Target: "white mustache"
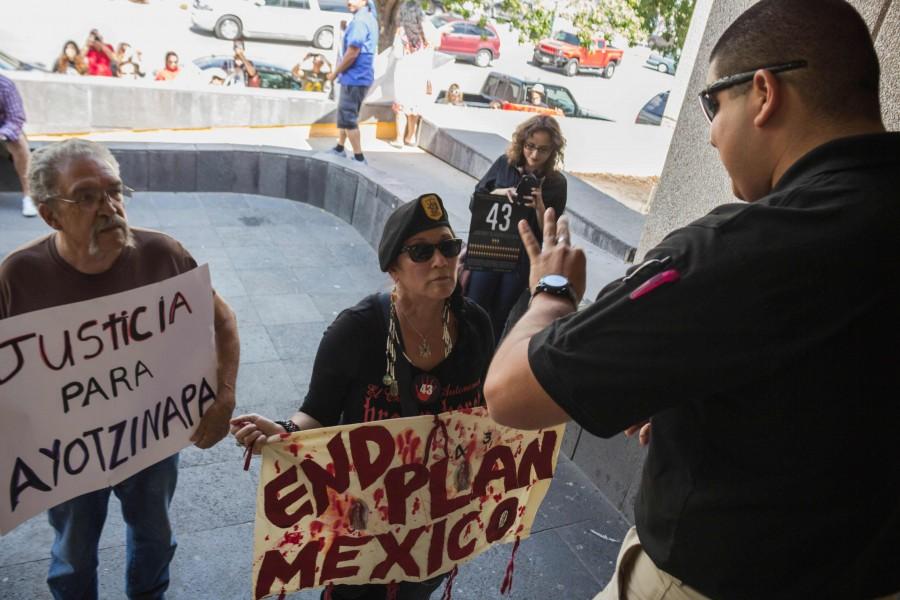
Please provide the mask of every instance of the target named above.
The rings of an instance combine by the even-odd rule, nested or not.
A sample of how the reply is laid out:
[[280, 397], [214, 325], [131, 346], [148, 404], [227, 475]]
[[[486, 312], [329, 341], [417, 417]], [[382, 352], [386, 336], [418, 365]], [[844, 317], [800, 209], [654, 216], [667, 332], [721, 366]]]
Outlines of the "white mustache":
[[93, 225], [92, 234], [95, 236], [105, 230], [117, 227], [128, 230], [128, 225], [125, 219], [118, 215], [113, 215], [109, 216], [100, 217]]

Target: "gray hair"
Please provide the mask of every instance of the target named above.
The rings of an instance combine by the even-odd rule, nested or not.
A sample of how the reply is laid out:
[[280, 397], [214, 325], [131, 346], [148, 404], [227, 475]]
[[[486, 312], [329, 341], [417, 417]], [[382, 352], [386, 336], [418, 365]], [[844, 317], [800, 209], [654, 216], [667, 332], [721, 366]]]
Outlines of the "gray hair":
[[95, 142], [87, 140], [72, 138], [45, 146], [33, 152], [27, 175], [32, 198], [39, 203], [46, 202], [58, 193], [57, 186], [60, 173], [71, 160], [82, 158], [91, 158], [108, 164], [114, 172], [116, 177], [120, 176], [119, 164], [108, 148]]

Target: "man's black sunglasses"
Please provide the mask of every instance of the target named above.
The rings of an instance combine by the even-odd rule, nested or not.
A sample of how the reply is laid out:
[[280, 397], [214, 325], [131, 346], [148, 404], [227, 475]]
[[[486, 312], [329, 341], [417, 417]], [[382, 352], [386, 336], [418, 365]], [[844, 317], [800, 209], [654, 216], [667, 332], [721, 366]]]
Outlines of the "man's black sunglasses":
[[461, 253], [463, 239], [458, 238], [444, 239], [436, 244], [421, 243], [405, 246], [400, 249], [401, 253], [406, 252], [412, 261], [418, 263], [430, 260], [433, 256], [436, 248], [446, 258], [451, 258], [456, 257]]
[[724, 77], [715, 81], [701, 91], [698, 96], [703, 113], [711, 124], [718, 111], [719, 105], [714, 96], [717, 92], [751, 81], [758, 70], [765, 70], [775, 73], [798, 69], [806, 67], [808, 63], [804, 59], [776, 65], [758, 67], [752, 70]]

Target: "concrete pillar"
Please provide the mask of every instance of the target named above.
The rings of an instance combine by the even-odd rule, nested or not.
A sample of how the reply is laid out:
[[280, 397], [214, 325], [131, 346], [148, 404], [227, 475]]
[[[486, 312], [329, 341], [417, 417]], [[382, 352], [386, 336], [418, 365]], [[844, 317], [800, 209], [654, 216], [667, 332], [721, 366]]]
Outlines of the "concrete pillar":
[[[730, 181], [718, 158], [717, 152], [708, 143], [709, 126], [698, 107], [694, 96], [704, 86], [710, 51], [721, 34], [734, 19], [753, 4], [755, 0], [716, 0], [712, 2], [698, 1], [693, 24], [705, 18], [701, 11], [707, 11], [705, 27], [694, 68], [688, 80], [688, 86], [661, 177], [652, 200], [637, 253], [638, 260], [669, 232], [702, 216], [719, 204], [735, 201], [731, 193]], [[900, 130], [900, 0], [850, 0], [864, 18], [872, 31], [882, 68], [882, 107], [886, 126], [892, 130]]]

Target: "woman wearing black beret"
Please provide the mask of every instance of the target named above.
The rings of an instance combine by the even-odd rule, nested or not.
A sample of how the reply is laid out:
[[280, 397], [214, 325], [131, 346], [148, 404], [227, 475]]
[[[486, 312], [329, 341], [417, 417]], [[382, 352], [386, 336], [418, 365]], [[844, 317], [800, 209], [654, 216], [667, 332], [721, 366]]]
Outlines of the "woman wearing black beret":
[[[286, 421], [274, 421], [256, 414], [241, 415], [232, 420], [232, 432], [240, 445], [252, 445], [254, 453], [259, 453], [269, 435], [336, 425], [436, 413], [483, 404], [482, 385], [495, 344], [488, 315], [477, 304], [463, 297], [457, 282], [457, 264], [463, 240], [455, 237], [442, 202], [437, 194], [426, 194], [396, 209], [387, 220], [378, 251], [380, 269], [390, 275], [395, 285], [390, 293], [375, 293], [340, 313], [325, 333], [318, 349], [307, 395], [299, 411]], [[333, 600], [353, 599], [382, 600], [389, 596], [387, 584], [356, 586], [335, 586], [330, 593]], [[398, 600], [427, 600], [445, 576], [422, 582], [401, 582], [390, 594]]]

